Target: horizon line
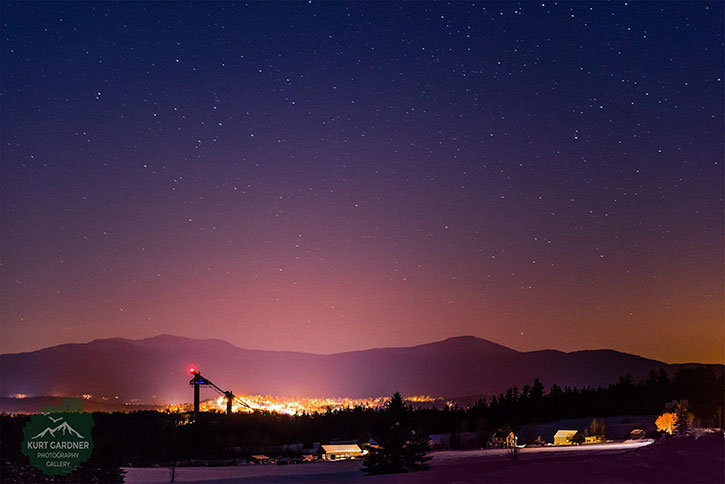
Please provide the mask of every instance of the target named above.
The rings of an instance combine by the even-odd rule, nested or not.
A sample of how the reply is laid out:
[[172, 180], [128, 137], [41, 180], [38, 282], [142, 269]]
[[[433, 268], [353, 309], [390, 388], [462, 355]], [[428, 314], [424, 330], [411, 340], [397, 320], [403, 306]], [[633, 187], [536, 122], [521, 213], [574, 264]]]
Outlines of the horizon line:
[[99, 341], [122, 340], [137, 342], [167, 337], [201, 341], [220, 341], [243, 350], [291, 353], [297, 353], [321, 356], [330, 356], [348, 353], [353, 353], [377, 350], [406, 349], [440, 343], [454, 339], [470, 338], [486, 342], [500, 347], [509, 350], [521, 353], [530, 353], [544, 351], [554, 351], [567, 354], [589, 351], [612, 351], [662, 363], [669, 365], [686, 365], [691, 364], [714, 365], [725, 365], [725, 355], [722, 362], [710, 362], [694, 361], [676, 362], [666, 361], [636, 353], [632, 353], [612, 348], [593, 348], [577, 349], [569, 351], [552, 348], [544, 348], [526, 351], [513, 348], [482, 337], [466, 334], [451, 336], [438, 340], [404, 346], [399, 345], [393, 346], [380, 346], [327, 353], [322, 353], [296, 350], [274, 349], [266, 349], [243, 347], [224, 339], [218, 338], [197, 338], [167, 333], [161, 333], [153, 336], [137, 338], [132, 338], [117, 336], [102, 338], [96, 338], [83, 342], [76, 342], [72, 341], [35, 349], [5, 353], [0, 353], [0, 356], [13, 355], [40, 351], [66, 345], [85, 345]]

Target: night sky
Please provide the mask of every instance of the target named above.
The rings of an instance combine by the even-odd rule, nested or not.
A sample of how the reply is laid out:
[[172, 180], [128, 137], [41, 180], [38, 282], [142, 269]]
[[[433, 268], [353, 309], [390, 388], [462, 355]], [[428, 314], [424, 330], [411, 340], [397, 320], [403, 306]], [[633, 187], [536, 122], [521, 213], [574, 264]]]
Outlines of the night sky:
[[722, 2], [548, 3], [1, 3], [2, 353], [28, 351], [51, 345], [110, 337], [144, 338], [162, 333], [226, 340], [241, 347], [326, 353], [386, 346], [409, 346], [469, 333], [519, 350], [612, 348], [670, 362], [725, 362], [723, 218], [724, 11]]

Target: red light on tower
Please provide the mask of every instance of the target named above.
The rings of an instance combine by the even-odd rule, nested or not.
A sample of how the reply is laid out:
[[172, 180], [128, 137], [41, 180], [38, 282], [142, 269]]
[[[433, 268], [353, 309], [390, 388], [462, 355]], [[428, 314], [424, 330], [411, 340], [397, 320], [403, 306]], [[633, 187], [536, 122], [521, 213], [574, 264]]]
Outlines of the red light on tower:
[[197, 369], [193, 367], [190, 367], [189, 369], [189, 373], [192, 374], [193, 374], [197, 373]]

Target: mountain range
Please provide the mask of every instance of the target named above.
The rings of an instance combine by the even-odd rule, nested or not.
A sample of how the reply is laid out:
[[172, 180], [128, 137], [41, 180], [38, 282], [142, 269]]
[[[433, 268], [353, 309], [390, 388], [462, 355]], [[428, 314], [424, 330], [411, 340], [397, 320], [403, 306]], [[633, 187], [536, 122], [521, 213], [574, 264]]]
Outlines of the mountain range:
[[[120, 338], [102, 339], [83, 344], [65, 344], [31, 352], [0, 355], [0, 395], [4, 397], [20, 394], [35, 396], [79, 396], [87, 394], [97, 398], [105, 397], [119, 402], [162, 403], [188, 402], [192, 400], [188, 369], [193, 366], [214, 383], [237, 394], [320, 397], [358, 397], [386, 396], [398, 391], [405, 396], [426, 395], [449, 398], [473, 395], [493, 395], [515, 385], [521, 387], [539, 377], [547, 389], [553, 384], [579, 387], [609, 385], [629, 372], [635, 382], [647, 375], [650, 370], [663, 368], [670, 374], [682, 365], [670, 364], [612, 350], [595, 350], [568, 352], [553, 350], [522, 352], [482, 339], [470, 336], [453, 337], [442, 341], [410, 347], [382, 348], [325, 355], [295, 352], [252, 350], [244, 349], [219, 339], [195, 339], [161, 334], [152, 338], [133, 340]], [[203, 399], [215, 396], [210, 390], [203, 390]]]

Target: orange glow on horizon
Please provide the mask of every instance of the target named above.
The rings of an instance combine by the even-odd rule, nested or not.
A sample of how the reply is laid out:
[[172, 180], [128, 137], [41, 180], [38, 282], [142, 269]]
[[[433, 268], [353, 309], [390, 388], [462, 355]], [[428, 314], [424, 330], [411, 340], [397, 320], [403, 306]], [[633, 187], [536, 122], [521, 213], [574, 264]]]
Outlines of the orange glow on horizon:
[[[256, 410], [291, 415], [317, 413], [325, 413], [328, 409], [337, 410], [357, 407], [370, 408], [382, 408], [389, 397], [349, 398], [345, 397], [331, 398], [284, 397], [265, 395], [234, 395], [240, 400], [244, 401], [250, 408], [244, 406], [237, 401], [233, 401], [232, 412], [252, 412]], [[202, 401], [200, 405], [201, 411], [226, 411], [226, 399], [223, 395], [217, 398]], [[438, 403], [449, 406], [453, 403], [438, 397], [422, 395], [405, 397], [406, 402], [419, 404], [423, 403], [432, 404]], [[193, 404], [188, 403], [169, 405], [164, 407], [164, 411], [175, 412], [184, 412], [191, 411]]]

